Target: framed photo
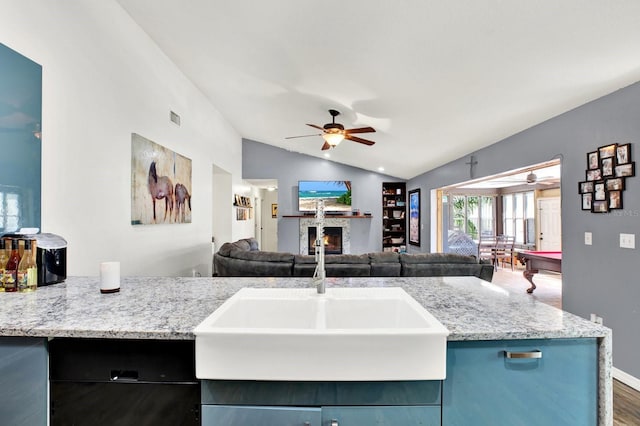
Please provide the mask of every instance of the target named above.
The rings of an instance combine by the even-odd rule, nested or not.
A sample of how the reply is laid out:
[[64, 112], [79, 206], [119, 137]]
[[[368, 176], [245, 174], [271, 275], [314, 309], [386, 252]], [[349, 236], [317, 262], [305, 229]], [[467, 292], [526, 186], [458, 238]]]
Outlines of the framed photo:
[[278, 211], [278, 207], [277, 203], [272, 203], [271, 206], [271, 212], [272, 218], [277, 218]]
[[587, 170], [586, 173], [586, 180], [589, 181], [594, 181], [601, 180], [602, 178], [602, 174], [600, 169], [598, 168], [599, 169]]
[[599, 157], [601, 160], [605, 158], [615, 157], [616, 155], [616, 150], [617, 144], [612, 144], [604, 146], [598, 148]]
[[599, 183], [595, 183], [594, 186], [594, 195], [593, 199], [599, 201], [606, 200], [607, 198], [607, 194], [605, 188], [605, 184], [606, 183], [603, 182]]
[[595, 169], [599, 168], [600, 161], [599, 160], [599, 155], [598, 151], [594, 151], [594, 152], [587, 153], [587, 161], [588, 169]]
[[607, 179], [605, 181], [606, 186], [606, 190], [609, 191], [624, 190], [624, 183], [625, 179], [621, 177], [617, 178], [613, 178]]
[[579, 182], [579, 192], [580, 194], [591, 193], [594, 191], [594, 182], [592, 181], [587, 181], [583, 182]]
[[602, 200], [598, 201], [594, 200], [592, 203], [592, 210], [590, 210], [594, 213], [607, 213], [608, 211], [608, 201], [606, 200]]
[[606, 158], [601, 159], [601, 173], [602, 177], [609, 177], [613, 176], [614, 172], [614, 161], [615, 157], [610, 157]]
[[593, 181], [589, 181], [585, 182], [578, 182], [578, 193], [582, 194], [586, 194], [588, 192], [593, 192]]
[[582, 210], [589, 210], [590, 212], [592, 205], [592, 200], [593, 194], [591, 193], [585, 193], [583, 194], [582, 195]]
[[617, 190], [615, 191], [611, 191], [607, 194], [609, 194], [609, 210], [618, 209], [622, 209], [622, 191]]
[[635, 176], [635, 162], [629, 162], [631, 163], [623, 164], [615, 166], [615, 176], [618, 177], [626, 177]]
[[409, 242], [411, 245], [420, 246], [420, 200], [420, 189], [409, 190]]
[[626, 164], [630, 162], [631, 156], [631, 146], [628, 142], [627, 144], [619, 145], [618, 145], [616, 149], [616, 163], [619, 164]]

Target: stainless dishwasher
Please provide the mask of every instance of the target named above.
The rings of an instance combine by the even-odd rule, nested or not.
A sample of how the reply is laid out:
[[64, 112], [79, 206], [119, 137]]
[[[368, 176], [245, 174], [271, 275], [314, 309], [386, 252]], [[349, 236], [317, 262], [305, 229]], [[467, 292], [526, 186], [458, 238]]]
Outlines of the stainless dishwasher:
[[178, 425], [200, 425], [200, 385], [195, 376], [195, 341], [168, 341], [146, 340], [57, 338], [49, 341], [50, 377], [50, 417], [52, 426], [107, 425], [111, 426]]

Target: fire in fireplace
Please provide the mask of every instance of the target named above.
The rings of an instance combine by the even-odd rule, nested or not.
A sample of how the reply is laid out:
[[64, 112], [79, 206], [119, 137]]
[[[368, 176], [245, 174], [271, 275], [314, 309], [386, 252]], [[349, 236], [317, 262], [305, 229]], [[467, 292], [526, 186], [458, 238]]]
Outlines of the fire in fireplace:
[[[342, 239], [342, 227], [324, 227], [324, 234], [325, 254], [342, 254], [343, 250]], [[308, 253], [312, 255], [315, 254], [316, 227], [308, 227], [308, 240], [309, 242]]]

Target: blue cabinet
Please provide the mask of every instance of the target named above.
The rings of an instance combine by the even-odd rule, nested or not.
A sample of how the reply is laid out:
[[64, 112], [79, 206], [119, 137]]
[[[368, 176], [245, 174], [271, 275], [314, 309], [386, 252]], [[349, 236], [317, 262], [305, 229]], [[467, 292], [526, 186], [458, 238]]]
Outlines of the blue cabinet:
[[394, 406], [372, 407], [323, 407], [322, 412], [322, 425], [330, 426], [332, 421], [336, 420], [338, 426], [360, 426], [364, 425], [371, 426], [441, 426], [441, 408], [438, 404], [437, 406]]
[[296, 382], [214, 381], [204, 380], [202, 384], [202, 426], [331, 426], [335, 424], [343, 426], [439, 426], [441, 422], [441, 381], [349, 382]]
[[338, 426], [437, 426], [441, 425], [440, 414], [440, 406], [388, 406], [372, 407], [362, 406], [344, 407], [340, 406], [318, 407], [277, 407], [204, 405], [202, 412], [202, 426], [330, 426], [334, 420]]
[[16, 426], [28, 426], [47, 425], [47, 366], [48, 360], [46, 339], [42, 338], [8, 337], [0, 337], [0, 424]]
[[279, 407], [245, 406], [204, 405], [202, 409], [202, 426], [312, 426], [321, 426], [321, 409], [314, 407]]
[[597, 385], [598, 381], [597, 346], [595, 338], [579, 339], [525, 340], [496, 341], [449, 342], [447, 357], [447, 377], [443, 384], [443, 395], [442, 426], [493, 425], [571, 425], [582, 426], [597, 425]]

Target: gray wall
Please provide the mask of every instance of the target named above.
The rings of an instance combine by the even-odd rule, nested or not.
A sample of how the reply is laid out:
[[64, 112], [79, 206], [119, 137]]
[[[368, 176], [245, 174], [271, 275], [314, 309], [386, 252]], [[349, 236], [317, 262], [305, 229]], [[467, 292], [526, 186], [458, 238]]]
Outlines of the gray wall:
[[377, 173], [302, 154], [296, 153], [261, 143], [243, 139], [242, 168], [243, 179], [278, 179], [278, 251], [299, 253], [299, 218], [282, 218], [281, 215], [298, 215], [298, 180], [350, 180], [352, 184], [352, 207], [362, 212], [371, 211], [373, 216], [371, 219], [351, 219], [351, 253], [358, 254], [382, 250], [382, 207], [382, 182], [403, 180]]
[[[578, 181], [585, 181], [586, 153], [611, 143], [632, 143], [632, 159], [639, 159], [640, 123], [640, 82], [556, 117], [474, 153], [477, 162], [475, 177], [485, 176], [562, 156], [562, 189], [563, 309], [586, 318], [593, 312], [604, 318], [604, 324], [613, 329], [614, 367], [640, 379], [640, 365], [637, 361], [640, 344], [637, 328], [640, 324], [640, 282], [637, 271], [637, 264], [640, 260], [639, 251], [619, 248], [619, 233], [637, 233], [640, 229], [640, 177], [627, 178], [623, 199], [623, 209], [609, 214], [594, 214], [581, 210], [581, 202], [578, 193]], [[408, 183], [408, 189], [420, 187], [422, 191], [422, 222], [424, 226], [421, 239], [426, 242], [420, 249], [429, 252], [430, 231], [429, 226], [430, 190], [469, 179], [469, 166], [464, 163], [470, 160], [467, 156], [411, 179]], [[588, 231], [593, 233], [593, 246], [584, 245], [584, 233]]]

